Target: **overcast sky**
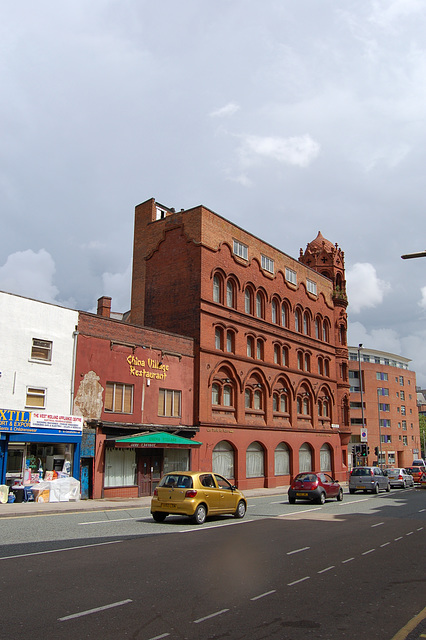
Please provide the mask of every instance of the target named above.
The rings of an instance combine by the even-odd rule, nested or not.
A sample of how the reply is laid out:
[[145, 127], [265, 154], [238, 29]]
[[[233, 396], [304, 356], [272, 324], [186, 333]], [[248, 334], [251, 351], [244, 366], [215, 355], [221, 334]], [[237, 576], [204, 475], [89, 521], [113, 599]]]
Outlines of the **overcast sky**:
[[100, 295], [111, 295], [113, 311], [129, 309], [134, 206], [150, 198], [177, 210], [202, 204], [294, 257], [320, 232], [344, 251], [349, 295], [349, 342], [409, 357], [419, 385], [426, 388], [426, 258], [402, 261], [400, 255], [425, 250], [426, 62], [426, 0], [178, 0], [24, 0], [9, 2], [0, 2], [0, 209], [1, 213], [0, 290], [84, 310], [94, 310]]

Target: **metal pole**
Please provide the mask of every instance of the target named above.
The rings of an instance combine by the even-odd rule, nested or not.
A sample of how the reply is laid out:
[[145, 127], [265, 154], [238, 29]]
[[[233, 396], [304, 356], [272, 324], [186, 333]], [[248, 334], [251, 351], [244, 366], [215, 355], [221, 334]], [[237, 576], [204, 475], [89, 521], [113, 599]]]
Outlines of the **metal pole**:
[[[359, 374], [360, 394], [361, 406], [362, 422], [362, 426], [361, 428], [363, 431], [364, 427], [364, 417], [363, 396], [363, 387], [362, 380], [361, 359], [361, 352], [362, 346], [363, 346], [361, 342], [358, 347], [358, 354]], [[358, 465], [353, 465], [356, 466]]]
[[378, 405], [378, 409], [379, 429], [379, 445], [380, 463], [380, 467], [382, 470], [383, 466], [382, 447], [381, 435], [380, 414], [380, 392], [383, 390], [380, 388], [377, 389]]

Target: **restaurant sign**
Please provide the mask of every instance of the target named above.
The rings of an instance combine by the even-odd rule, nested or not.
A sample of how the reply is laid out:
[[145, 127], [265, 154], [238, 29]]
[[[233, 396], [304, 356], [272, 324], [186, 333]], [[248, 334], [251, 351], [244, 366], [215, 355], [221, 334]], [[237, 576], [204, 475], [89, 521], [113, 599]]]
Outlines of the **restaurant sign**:
[[39, 412], [35, 412], [16, 410], [0, 409], [0, 432], [4, 432], [16, 434], [42, 434], [51, 435], [55, 434], [60, 435], [66, 434], [81, 435], [83, 427], [83, 418], [80, 416], [68, 416]]

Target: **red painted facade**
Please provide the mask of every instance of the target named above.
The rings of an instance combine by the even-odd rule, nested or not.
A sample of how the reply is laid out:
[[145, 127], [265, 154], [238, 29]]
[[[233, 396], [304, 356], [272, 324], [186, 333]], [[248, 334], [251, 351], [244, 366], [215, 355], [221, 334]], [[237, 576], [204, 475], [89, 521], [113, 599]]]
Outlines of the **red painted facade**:
[[[91, 469], [91, 498], [124, 496], [131, 497], [149, 494], [152, 488], [152, 477], [151, 468], [155, 467], [161, 474], [165, 450], [154, 447], [134, 450], [134, 460], [131, 464], [135, 465], [134, 482], [128, 481], [126, 487], [121, 484], [114, 486], [113, 480], [106, 484], [106, 466], [111, 448], [116, 448], [116, 438], [146, 431], [163, 431], [191, 438], [195, 432], [193, 425], [194, 379], [194, 348], [193, 339], [135, 326], [109, 317], [108, 299], [101, 298], [97, 313], [106, 313], [106, 316], [80, 312], [79, 317], [75, 372], [75, 386], [74, 409], [77, 415], [84, 415], [88, 430], [96, 431], [94, 450], [89, 454]], [[176, 408], [176, 416], [163, 416], [159, 404], [160, 389], [180, 393], [180, 406]], [[191, 463], [198, 464], [197, 447], [193, 447]], [[123, 390], [128, 394], [119, 407]], [[113, 464], [126, 464], [126, 460], [117, 460]], [[144, 463], [149, 472], [144, 474]]]

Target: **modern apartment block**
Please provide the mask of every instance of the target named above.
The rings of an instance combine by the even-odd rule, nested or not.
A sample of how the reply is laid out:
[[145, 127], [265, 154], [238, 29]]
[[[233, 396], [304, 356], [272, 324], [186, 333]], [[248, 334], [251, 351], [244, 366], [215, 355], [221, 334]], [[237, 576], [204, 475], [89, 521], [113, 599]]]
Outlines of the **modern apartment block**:
[[352, 445], [366, 441], [369, 451], [368, 456], [360, 461], [364, 464], [403, 467], [411, 465], [413, 460], [420, 455], [420, 441], [415, 372], [409, 370], [409, 359], [394, 354], [361, 347], [349, 347], [350, 409], [351, 413]]
[[136, 207], [130, 323], [190, 337], [194, 339], [194, 423], [200, 428], [196, 438], [201, 444], [198, 463], [202, 469], [212, 469], [234, 480], [243, 488], [285, 485], [299, 470], [330, 470], [339, 479], [345, 479], [347, 469], [347, 446], [350, 440], [346, 294], [343, 251], [319, 234], [296, 259], [263, 241], [203, 206], [177, 212], [150, 199]]

